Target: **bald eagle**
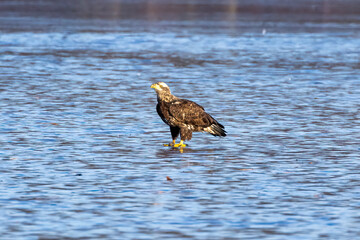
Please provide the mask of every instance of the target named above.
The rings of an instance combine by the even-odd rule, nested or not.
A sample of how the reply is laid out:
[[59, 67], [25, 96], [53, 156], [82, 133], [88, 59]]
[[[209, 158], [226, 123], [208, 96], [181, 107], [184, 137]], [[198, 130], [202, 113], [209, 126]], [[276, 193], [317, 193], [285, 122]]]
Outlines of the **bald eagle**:
[[[212, 116], [205, 112], [203, 107], [192, 101], [179, 98], [171, 94], [169, 87], [163, 82], [158, 82], [150, 86], [156, 90], [158, 104], [156, 108], [158, 114], [165, 123], [170, 126], [170, 130], [173, 142], [169, 144], [164, 144], [164, 146], [185, 147], [184, 140], [191, 140], [192, 136], [192, 132], [206, 132], [211, 134], [214, 136], [226, 136], [226, 132], [223, 125], [216, 121]], [[175, 141], [180, 133], [181, 139], [180, 144], [175, 144]]]

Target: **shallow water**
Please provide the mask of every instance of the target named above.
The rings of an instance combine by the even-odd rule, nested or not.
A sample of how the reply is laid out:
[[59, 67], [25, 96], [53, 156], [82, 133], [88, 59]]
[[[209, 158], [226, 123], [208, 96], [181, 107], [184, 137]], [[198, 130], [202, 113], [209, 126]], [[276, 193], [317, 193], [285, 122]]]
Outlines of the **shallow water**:
[[[323, 6], [316, 1], [298, 1], [304, 4], [288, 5], [275, 0], [269, 3], [228, 1], [218, 5], [198, 0], [184, 4], [175, 1], [170, 4], [160, 1], [106, 1], [99, 7], [99, 2], [41, 1], [3, 1], [0, 10], [0, 143], [0, 209], [0, 234], [2, 239], [102, 238], [107, 239], [262, 239], [354, 239], [359, 235], [360, 165], [360, 73], [360, 12], [355, 1], [327, 1]], [[156, 96], [150, 85], [157, 81], [166, 81], [175, 95], [196, 101], [225, 126], [228, 133], [227, 138], [216, 138], [196, 132], [183, 153], [161, 145], [171, 140], [168, 128], [155, 113]]]

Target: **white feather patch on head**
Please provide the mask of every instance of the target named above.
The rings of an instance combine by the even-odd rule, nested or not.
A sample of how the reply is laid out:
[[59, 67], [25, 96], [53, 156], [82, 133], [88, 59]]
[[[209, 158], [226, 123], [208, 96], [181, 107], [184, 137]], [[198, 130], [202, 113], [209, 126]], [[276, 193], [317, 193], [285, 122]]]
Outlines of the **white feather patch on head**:
[[163, 82], [158, 82], [158, 86], [159, 84], [162, 88], [163, 87], [169, 88], [167, 84]]

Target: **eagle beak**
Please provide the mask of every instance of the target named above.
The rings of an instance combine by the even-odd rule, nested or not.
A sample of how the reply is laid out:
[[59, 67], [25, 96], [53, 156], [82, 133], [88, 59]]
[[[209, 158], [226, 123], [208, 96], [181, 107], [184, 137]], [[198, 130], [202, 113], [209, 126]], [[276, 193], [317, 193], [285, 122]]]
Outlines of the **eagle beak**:
[[151, 88], [158, 89], [159, 89], [159, 86], [155, 83], [156, 84], [152, 84], [151, 87]]

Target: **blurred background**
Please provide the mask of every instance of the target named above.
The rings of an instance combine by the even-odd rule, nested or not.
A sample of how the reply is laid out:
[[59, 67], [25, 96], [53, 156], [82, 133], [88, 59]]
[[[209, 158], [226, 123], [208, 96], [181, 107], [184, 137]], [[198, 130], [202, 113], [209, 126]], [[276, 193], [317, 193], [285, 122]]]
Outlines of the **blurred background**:
[[[2, 1], [0, 5], [0, 157], [0, 235], [2, 239], [298, 239], [355, 239], [359, 236], [360, 148], [360, 3], [355, 0], [229, 0], [225, 1], [199, 0], [122, 0], [48, 0]], [[156, 113], [156, 94], [149, 86], [156, 81], [165, 81], [176, 96], [196, 101], [225, 126], [229, 136], [218, 138], [197, 132], [183, 152], [161, 145], [172, 140], [169, 130]]]

